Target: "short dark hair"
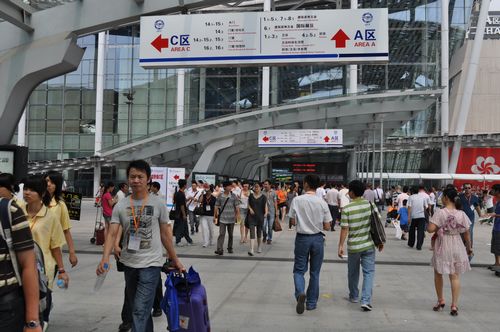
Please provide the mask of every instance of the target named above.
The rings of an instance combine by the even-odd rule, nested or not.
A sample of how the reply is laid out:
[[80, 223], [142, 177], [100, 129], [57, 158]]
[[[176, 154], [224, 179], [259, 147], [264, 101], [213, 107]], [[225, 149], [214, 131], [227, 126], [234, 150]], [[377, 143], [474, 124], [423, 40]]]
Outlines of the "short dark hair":
[[407, 193], [409, 189], [409, 188], [407, 185], [402, 187], [404, 188], [402, 189], [404, 193]]
[[47, 191], [47, 181], [46, 181], [44, 176], [34, 175], [36, 176], [30, 176], [26, 181], [24, 184], [23, 190], [29, 189], [30, 190], [38, 193], [38, 194], [41, 198], [44, 205], [48, 206], [50, 204], [51, 198], [48, 192]]
[[406, 206], [408, 201], [407, 199], [404, 199], [402, 203], [403, 203], [403, 206]]
[[104, 192], [105, 192], [110, 188], [115, 186], [113, 182], [109, 181], [108, 183], [107, 181], [106, 187], [105, 185]]
[[264, 181], [263, 182], [264, 185], [266, 182], [270, 185], [272, 185], [272, 184], [271, 180], [267, 179]]
[[161, 186], [160, 183], [155, 181], [156, 182], [152, 182], [151, 185], [153, 187], [159, 190], [160, 190]]
[[131, 168], [134, 168], [140, 171], [142, 171], [146, 173], [148, 180], [151, 176], [151, 168], [149, 164], [149, 163], [144, 160], [133, 160], [135, 161], [131, 161], [128, 166], [126, 172], [127, 177], [128, 179]]
[[123, 182], [119, 184], [119, 188], [122, 189], [124, 189], [126, 185], [127, 187], [128, 185], [128, 184]]
[[181, 179], [179, 180], [178, 181], [178, 185], [180, 189], [186, 186], [187, 182], [185, 179]]
[[317, 175], [313, 174], [309, 174], [304, 177], [304, 183], [307, 183], [310, 189], [315, 190], [320, 186], [320, 179]]
[[356, 197], [362, 197], [364, 193], [365, 189], [365, 185], [360, 181], [358, 180], [354, 180], [349, 183], [348, 188]]
[[494, 184], [492, 187], [492, 191], [496, 193], [494, 194], [499, 193], [500, 193], [500, 184]]
[[232, 184], [232, 182], [230, 181], [224, 181], [222, 184], [222, 185], [224, 188], [228, 186], [231, 186]]
[[462, 188], [465, 188], [465, 186], [471, 186], [472, 188], [472, 184], [468, 182], [465, 182], [462, 186]]
[[19, 191], [19, 187], [15, 180], [14, 176], [12, 174], [8, 173], [1, 173], [0, 176], [0, 187], [3, 187], [7, 189], [13, 193]]
[[191, 183], [192, 184], [197, 184], [197, 181], [196, 180], [192, 180]]
[[204, 181], [200, 180], [198, 180], [197, 183], [200, 184], [204, 184]]

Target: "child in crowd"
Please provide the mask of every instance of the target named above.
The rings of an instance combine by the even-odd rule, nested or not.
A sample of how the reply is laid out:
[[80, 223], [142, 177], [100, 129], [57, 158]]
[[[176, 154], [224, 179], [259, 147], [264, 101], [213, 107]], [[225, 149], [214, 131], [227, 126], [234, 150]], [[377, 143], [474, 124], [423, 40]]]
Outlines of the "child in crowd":
[[405, 199], [404, 201], [403, 199], [403, 206], [398, 210], [398, 214], [397, 219], [399, 220], [401, 229], [403, 232], [403, 236], [402, 234], [401, 240], [407, 240], [406, 236], [408, 232], [408, 214], [407, 201], [409, 201]]

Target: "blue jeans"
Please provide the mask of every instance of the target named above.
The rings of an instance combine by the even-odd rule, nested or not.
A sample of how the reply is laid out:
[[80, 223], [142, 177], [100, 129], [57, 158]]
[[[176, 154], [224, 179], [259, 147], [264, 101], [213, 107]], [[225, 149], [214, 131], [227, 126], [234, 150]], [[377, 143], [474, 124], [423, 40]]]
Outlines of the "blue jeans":
[[359, 296], [359, 289], [358, 289], [360, 270], [360, 264], [363, 272], [362, 294], [361, 301], [362, 304], [371, 304], [372, 292], [375, 273], [375, 248], [357, 253], [348, 252], [348, 277], [349, 297], [353, 300], [358, 300]]
[[[264, 217], [264, 224], [263, 231], [265, 235], [267, 235], [267, 240], [272, 240], [273, 230], [273, 226], [275, 218], [275, 212], [274, 210], [270, 210], [268, 215]], [[265, 242], [266, 238], [263, 239]]]
[[295, 239], [294, 260], [294, 266], [293, 271], [295, 290], [295, 298], [297, 299], [300, 294], [305, 292], [305, 280], [304, 275], [308, 269], [308, 262], [310, 262], [310, 278], [306, 296], [306, 307], [311, 309], [315, 308], [319, 297], [319, 286], [320, 270], [322, 265], [324, 254], [324, 239], [322, 233], [311, 235], [297, 234]]
[[136, 268], [132, 268], [125, 266], [125, 277], [127, 297], [131, 301], [130, 306], [132, 309], [132, 332], [153, 332], [153, 322], [151, 316], [151, 312], [156, 290], [160, 277], [161, 267]]
[[469, 229], [470, 237], [471, 245], [471, 249], [473, 246], [473, 237], [474, 223], [475, 219], [471, 224]]

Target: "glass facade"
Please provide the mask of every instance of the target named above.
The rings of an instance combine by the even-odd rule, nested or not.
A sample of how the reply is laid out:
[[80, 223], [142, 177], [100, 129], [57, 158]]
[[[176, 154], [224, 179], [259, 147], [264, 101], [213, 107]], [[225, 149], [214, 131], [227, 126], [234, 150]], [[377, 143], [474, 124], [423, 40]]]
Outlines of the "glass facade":
[[[139, 25], [134, 25], [108, 31], [105, 67], [103, 136], [103, 149], [123, 142], [163, 131], [176, 126], [177, 89], [177, 69], [144, 69], [139, 64]], [[94, 148], [97, 53], [97, 34], [79, 38], [78, 44], [86, 49], [82, 62], [76, 71], [43, 83], [32, 92], [27, 108], [27, 128], [30, 161], [60, 159], [93, 155]], [[358, 92], [425, 88], [438, 88], [440, 84], [440, 20], [441, 14], [440, 1], [377, 1], [359, 0], [359, 8], [389, 7], [389, 21], [390, 61], [386, 64], [368, 64], [358, 65]], [[184, 123], [194, 123], [206, 119], [260, 107], [262, 100], [262, 69], [258, 67], [240, 67], [236, 68], [198, 68], [185, 70], [184, 102]], [[347, 66], [335, 64], [316, 64], [307, 66], [295, 65], [271, 67], [271, 87], [270, 104], [274, 105], [303, 100], [349, 94]], [[462, 45], [470, 17], [472, 0], [451, 0], [450, 5], [450, 50], [451, 56]], [[437, 109], [433, 108], [423, 111], [393, 135], [406, 136], [434, 134], [439, 130], [436, 120], [439, 116]], [[325, 1], [306, 4], [300, 9], [335, 9], [335, 2]], [[344, 1], [344, 6], [348, 6], [348, 1]]]

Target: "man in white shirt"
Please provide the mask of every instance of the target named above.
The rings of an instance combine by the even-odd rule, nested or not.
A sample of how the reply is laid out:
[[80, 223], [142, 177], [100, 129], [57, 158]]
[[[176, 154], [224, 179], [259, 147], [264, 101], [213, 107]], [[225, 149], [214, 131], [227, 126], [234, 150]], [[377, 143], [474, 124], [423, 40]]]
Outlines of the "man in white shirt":
[[[304, 181], [304, 187], [305, 195], [295, 197], [292, 202], [289, 213], [290, 221], [296, 228], [297, 233], [295, 241], [293, 274], [294, 278], [296, 305], [296, 312], [301, 315], [305, 309], [310, 310], [316, 309], [317, 303], [319, 296], [319, 283], [321, 266], [323, 261], [324, 253], [324, 233], [321, 231], [329, 231], [332, 218], [326, 202], [315, 195], [320, 181], [317, 175], [310, 174], [305, 176]], [[305, 282], [304, 275], [308, 269], [308, 262], [309, 260], [310, 279], [306, 295], [305, 291]]]
[[316, 189], [316, 196], [322, 199], [324, 199], [326, 194], [326, 192], [324, 188], [325, 184], [325, 183], [322, 182], [320, 186]]
[[372, 191], [372, 185], [373, 184], [369, 183], [367, 185], [366, 183], [366, 188], [364, 192], [363, 197], [365, 199], [371, 203], [375, 203], [375, 194], [373, 189]]
[[186, 204], [188, 208], [188, 212], [189, 222], [191, 229], [191, 235], [193, 235], [199, 231], [199, 219], [194, 213], [194, 209], [198, 204], [198, 200], [201, 195], [203, 191], [199, 190], [197, 181], [193, 180], [191, 187], [187, 189], [185, 193], [186, 197]]
[[117, 203], [128, 195], [129, 191], [129, 188], [127, 183], [120, 183], [119, 186], [119, 190], [116, 195], [115, 198]]
[[397, 202], [398, 210], [403, 207], [403, 202], [404, 200], [408, 200], [409, 196], [408, 193], [409, 189], [408, 186], [404, 186], [403, 189], [403, 190], [397, 197]]
[[335, 226], [336, 222], [339, 218], [339, 206], [340, 202], [339, 195], [339, 191], [334, 187], [332, 187], [326, 194], [325, 199], [328, 205], [332, 218], [332, 220], [331, 231], [335, 231]]
[[385, 198], [383, 190], [381, 189], [379, 183], [374, 190], [375, 202], [379, 210], [379, 211], [383, 211], [384, 209], [385, 202], [384, 201]]
[[426, 211], [429, 205], [429, 200], [428, 195], [424, 192], [423, 194], [416, 186], [411, 189], [411, 195], [408, 199], [408, 222], [410, 226], [408, 242], [408, 246], [413, 248], [415, 244], [415, 231], [417, 231], [417, 238], [416, 249], [421, 251], [424, 240], [426, 221]]
[[341, 184], [341, 188], [339, 191], [340, 209], [340, 210], [350, 203], [350, 198], [348, 194], [349, 191], [345, 184]]

